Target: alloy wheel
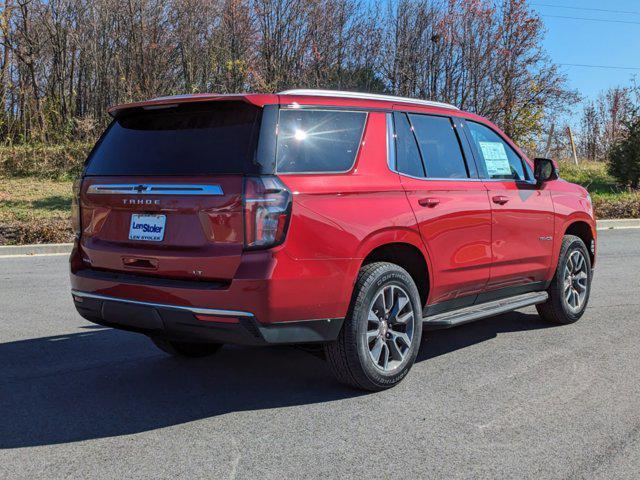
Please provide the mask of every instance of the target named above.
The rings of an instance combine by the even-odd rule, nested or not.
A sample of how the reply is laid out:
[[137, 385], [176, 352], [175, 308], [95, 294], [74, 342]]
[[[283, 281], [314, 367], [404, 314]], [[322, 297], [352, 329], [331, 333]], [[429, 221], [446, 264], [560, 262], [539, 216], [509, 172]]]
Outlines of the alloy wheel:
[[397, 285], [388, 285], [381, 288], [375, 295], [368, 311], [366, 335], [366, 341], [370, 358], [377, 368], [385, 372], [390, 372], [399, 368], [407, 357], [410, 351], [413, 339], [415, 320], [414, 310], [407, 292], [401, 287]]
[[587, 294], [589, 278], [587, 268], [587, 263], [582, 252], [578, 250], [571, 252], [567, 260], [564, 270], [563, 299], [567, 307], [574, 313], [580, 311], [585, 301]]

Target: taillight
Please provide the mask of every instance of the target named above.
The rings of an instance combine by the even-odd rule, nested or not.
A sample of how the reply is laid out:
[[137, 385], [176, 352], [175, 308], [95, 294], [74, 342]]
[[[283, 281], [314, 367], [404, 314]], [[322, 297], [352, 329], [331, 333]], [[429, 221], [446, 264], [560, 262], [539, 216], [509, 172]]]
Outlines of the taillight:
[[245, 249], [269, 248], [281, 244], [285, 238], [291, 210], [291, 194], [287, 188], [277, 177], [269, 176], [246, 177], [244, 184], [244, 214], [245, 236]]
[[82, 183], [82, 179], [80, 178], [74, 181], [72, 189], [73, 194], [72, 198], [71, 211], [71, 215], [72, 227], [75, 235], [79, 237], [81, 233], [81, 216], [80, 199], [80, 195]]

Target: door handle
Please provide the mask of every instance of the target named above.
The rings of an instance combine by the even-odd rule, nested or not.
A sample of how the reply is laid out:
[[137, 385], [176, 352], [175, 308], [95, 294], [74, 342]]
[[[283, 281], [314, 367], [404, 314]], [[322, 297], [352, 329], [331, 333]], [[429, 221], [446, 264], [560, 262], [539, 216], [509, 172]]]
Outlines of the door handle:
[[492, 197], [492, 201], [497, 204], [503, 205], [507, 203], [509, 200], [510, 199], [506, 196], [501, 195], [497, 195]]
[[440, 203], [440, 200], [436, 198], [423, 198], [418, 200], [418, 202], [421, 206], [426, 207], [432, 208], [436, 206]]

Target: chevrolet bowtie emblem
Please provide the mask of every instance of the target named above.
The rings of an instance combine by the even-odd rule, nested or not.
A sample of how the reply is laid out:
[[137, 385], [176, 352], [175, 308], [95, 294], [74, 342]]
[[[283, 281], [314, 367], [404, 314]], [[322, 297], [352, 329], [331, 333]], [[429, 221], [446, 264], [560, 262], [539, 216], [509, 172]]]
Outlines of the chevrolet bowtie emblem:
[[142, 185], [138, 185], [132, 189], [138, 193], [141, 193], [146, 191], [147, 190], [147, 186], [140, 184]]

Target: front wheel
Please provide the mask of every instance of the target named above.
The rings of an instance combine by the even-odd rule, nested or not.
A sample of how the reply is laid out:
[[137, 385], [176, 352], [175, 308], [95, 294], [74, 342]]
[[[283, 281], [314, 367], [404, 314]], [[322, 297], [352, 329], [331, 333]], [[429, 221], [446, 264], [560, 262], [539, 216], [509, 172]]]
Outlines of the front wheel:
[[591, 264], [588, 251], [584, 243], [579, 237], [568, 235], [563, 238], [556, 271], [548, 290], [549, 298], [545, 303], [537, 305], [537, 311], [544, 320], [559, 324], [568, 324], [576, 322], [583, 315], [589, 299], [592, 276]]
[[349, 311], [337, 340], [324, 345], [326, 358], [337, 379], [342, 383], [361, 389], [377, 391], [389, 388], [397, 384], [407, 375], [415, 360], [420, 345], [422, 329], [422, 311], [420, 297], [415, 284], [408, 272], [397, 265], [384, 262], [377, 262], [366, 265], [360, 270]]

